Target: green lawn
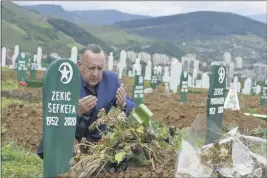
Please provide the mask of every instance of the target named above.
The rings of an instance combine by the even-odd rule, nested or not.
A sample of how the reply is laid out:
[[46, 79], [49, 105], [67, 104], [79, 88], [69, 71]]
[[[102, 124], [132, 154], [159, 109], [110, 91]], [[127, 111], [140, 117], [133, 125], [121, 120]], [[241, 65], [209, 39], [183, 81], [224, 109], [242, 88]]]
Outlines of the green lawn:
[[15, 142], [4, 142], [2, 146], [2, 152], [1, 156], [2, 162], [2, 174], [3, 178], [8, 178], [29, 177], [42, 177], [43, 175], [43, 165], [42, 161], [36, 154], [28, 152], [22, 147], [18, 146]]

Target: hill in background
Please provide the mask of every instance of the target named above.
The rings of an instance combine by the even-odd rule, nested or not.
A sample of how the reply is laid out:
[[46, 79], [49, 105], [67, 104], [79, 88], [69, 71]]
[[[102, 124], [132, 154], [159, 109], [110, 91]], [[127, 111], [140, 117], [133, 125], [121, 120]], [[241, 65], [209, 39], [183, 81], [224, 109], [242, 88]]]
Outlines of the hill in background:
[[[224, 52], [231, 52], [232, 56], [241, 56], [245, 62], [250, 63], [265, 61], [267, 56], [266, 49], [266, 24], [251, 19], [246, 17], [230, 13], [216, 12], [197, 12], [168, 16], [134, 20], [118, 22], [112, 25], [99, 25], [84, 23], [84, 21], [61, 18], [66, 15], [66, 11], [60, 6], [50, 9], [52, 15], [42, 14], [36, 10], [29, 9], [18, 6], [10, 2], [3, 3], [2, 12], [3, 44], [11, 48], [18, 44], [24, 51], [36, 52], [37, 46], [42, 46], [47, 53], [56, 52], [67, 57], [70, 57], [70, 49], [74, 44], [79, 48], [83, 45], [90, 43], [96, 43], [101, 45], [108, 53], [111, 49], [115, 55], [115, 59], [118, 58], [121, 49], [147, 52], [152, 53], [162, 53], [170, 56], [180, 58], [187, 53], [195, 53], [198, 59], [202, 61], [208, 62], [216, 60], [222, 60]], [[88, 20], [97, 19], [102, 16], [94, 16], [84, 15]]]
[[223, 53], [227, 51], [232, 53], [234, 55], [239, 55], [250, 60], [255, 61], [260, 59], [264, 60], [267, 56], [265, 47], [266, 43], [266, 24], [250, 19], [250, 18], [230, 13], [202, 11], [203, 12], [197, 12], [152, 18], [148, 19], [141, 19], [115, 23], [113, 26], [121, 29], [127, 32], [139, 35], [152, 40], [164, 40], [172, 43], [180, 48], [187, 53], [195, 53], [207, 62], [214, 60], [221, 60]]
[[78, 23], [96, 24], [101, 25], [110, 25], [116, 22], [121, 21], [126, 21], [136, 19], [140, 19], [149, 18], [150, 16], [137, 15], [133, 14], [124, 13], [116, 10], [96, 10], [76, 11], [65, 11], [60, 5], [56, 5], [42, 4], [40, 5], [35, 5], [23, 6], [23, 7], [34, 10], [42, 14], [49, 15], [51, 15], [55, 17], [59, 17], [65, 19], [65, 20], [74, 21]]
[[74, 45], [80, 48], [84, 45], [88, 44], [88, 42], [93, 43], [101, 44], [104, 49], [111, 51], [111, 48], [104, 42], [97, 38], [93, 36], [88, 32], [82, 29], [76, 25], [65, 20], [59, 19], [49, 18], [46, 16], [29, 10], [10, 2], [2, 2], [2, 45], [13, 49], [15, 45], [19, 45], [21, 51], [36, 53], [37, 51], [37, 47], [41, 46], [43, 50], [43, 53], [48, 54], [55, 52], [66, 57], [70, 56], [71, 49]]

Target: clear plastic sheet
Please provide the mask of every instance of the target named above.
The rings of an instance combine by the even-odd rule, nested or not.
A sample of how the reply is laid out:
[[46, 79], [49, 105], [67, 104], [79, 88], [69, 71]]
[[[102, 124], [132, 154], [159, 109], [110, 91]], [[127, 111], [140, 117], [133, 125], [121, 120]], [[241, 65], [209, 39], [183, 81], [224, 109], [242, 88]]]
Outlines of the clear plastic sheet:
[[[267, 140], [257, 137], [243, 135], [238, 132], [238, 127], [232, 128], [227, 134], [221, 134], [220, 140], [216, 141], [213, 143], [205, 145], [206, 121], [204, 115], [198, 115], [197, 117], [191, 126], [188, 134], [182, 142], [181, 151], [177, 155], [177, 161], [176, 165], [175, 178], [186, 177], [256, 177], [254, 178], [262, 177], [267, 177]], [[213, 129], [218, 131], [221, 129], [215, 128]]]

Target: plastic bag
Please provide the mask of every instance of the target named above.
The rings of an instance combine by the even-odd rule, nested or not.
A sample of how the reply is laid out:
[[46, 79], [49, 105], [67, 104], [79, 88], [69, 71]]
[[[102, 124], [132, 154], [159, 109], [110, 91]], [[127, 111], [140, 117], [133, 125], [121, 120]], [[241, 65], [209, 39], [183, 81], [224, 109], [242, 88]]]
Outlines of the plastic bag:
[[[266, 152], [267, 140], [261, 138], [242, 135], [238, 132], [238, 127], [234, 128], [227, 133], [221, 136], [220, 141], [205, 145], [206, 121], [205, 117], [198, 115], [189, 130], [187, 137], [182, 142], [182, 148], [180, 152], [177, 156], [177, 161], [176, 165], [175, 178], [182, 177], [213, 177], [218, 174], [223, 177], [262, 177], [264, 173], [267, 173], [267, 154]], [[217, 128], [215, 124], [211, 124], [216, 133], [221, 131]]]

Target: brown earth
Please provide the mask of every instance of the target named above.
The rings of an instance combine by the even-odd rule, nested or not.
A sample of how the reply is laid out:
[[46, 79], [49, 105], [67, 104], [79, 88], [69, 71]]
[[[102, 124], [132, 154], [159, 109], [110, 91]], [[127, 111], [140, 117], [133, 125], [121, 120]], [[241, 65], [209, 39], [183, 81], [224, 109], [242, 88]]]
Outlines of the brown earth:
[[[31, 106], [27, 106], [22, 104], [12, 104], [2, 110], [2, 120], [6, 125], [7, 130], [3, 136], [3, 140], [14, 139], [21, 145], [30, 151], [35, 152], [40, 141], [42, 132], [42, 106], [41, 102], [42, 94], [42, 90], [34, 88], [24, 88], [26, 89], [15, 90], [8, 92], [2, 92], [2, 95], [6, 95], [8, 97], [20, 98], [24, 100], [37, 101], [39, 102]], [[179, 128], [190, 127], [199, 113], [204, 120], [205, 120], [207, 96], [207, 90], [195, 90], [196, 93], [188, 93], [188, 103], [184, 104], [180, 102], [180, 98], [179, 93], [170, 95], [168, 96], [163, 94], [163, 87], [159, 86], [153, 93], [145, 94], [144, 103], [153, 113], [152, 120], [162, 120], [169, 125], [174, 125]], [[242, 113], [247, 112], [252, 110], [260, 114], [266, 114], [267, 106], [259, 106], [259, 96], [251, 96], [239, 95], [239, 99], [241, 110], [239, 111], [231, 111], [225, 110], [223, 116], [223, 125], [238, 126], [244, 131], [249, 131], [252, 129], [260, 127], [267, 127], [267, 122], [251, 116], [247, 116]], [[133, 168], [120, 173], [101, 173], [98, 177], [107, 177], [111, 178], [120, 177], [152, 177], [156, 178], [173, 177], [174, 172], [175, 158], [167, 164], [157, 165], [155, 171], [149, 167]], [[126, 85], [125, 87], [128, 95], [131, 96], [132, 86]]]
[[4, 132], [3, 139], [4, 141], [10, 139], [17, 141], [17, 143], [25, 148], [30, 151], [35, 152], [38, 145], [40, 141], [42, 132], [42, 108], [41, 104], [37, 104], [30, 106], [29, 106], [22, 104], [10, 104], [7, 108], [3, 109], [2, 116], [2, 122], [6, 124], [6, 132]]
[[[40, 100], [42, 95], [41, 89], [31, 88], [26, 88], [22, 90], [13, 90], [6, 96], [19, 98], [34, 101], [40, 101], [32, 107], [24, 105], [19, 105], [13, 104], [3, 110], [3, 122], [7, 124], [7, 134], [9, 138], [18, 139], [19, 143], [23, 143], [26, 148], [30, 148], [31, 150], [35, 150], [40, 138], [40, 134], [42, 131], [42, 109]], [[178, 101], [180, 100], [179, 94], [174, 94], [167, 96], [163, 94], [163, 88], [158, 87], [153, 93], [145, 94], [144, 103], [153, 113], [152, 120], [162, 120], [169, 125], [174, 125], [179, 128], [190, 127], [198, 114], [201, 114], [202, 119], [205, 119], [207, 94], [205, 93], [188, 93], [188, 103], [184, 104]], [[267, 122], [251, 116], [247, 116], [243, 114], [249, 108], [265, 111], [266, 111], [266, 106], [258, 107], [259, 103], [257, 102], [258, 96], [241, 96], [240, 101], [241, 111], [231, 111], [225, 110], [223, 116], [223, 126], [239, 126], [241, 130], [249, 131], [252, 129], [260, 127], [267, 127]], [[129, 91], [126, 92], [131, 96]]]
[[[175, 169], [174, 164], [175, 166], [176, 157], [174, 157], [167, 161], [165, 161], [169, 163], [155, 164], [155, 170], [153, 170], [151, 166], [139, 167], [132, 167], [127, 169], [123, 171], [118, 172], [108, 171], [101, 171], [101, 172], [98, 176], [98, 178], [173, 178], [175, 173]], [[72, 177], [67, 174], [61, 175], [60, 175], [56, 178], [70, 178]], [[95, 177], [95, 174], [94, 176], [91, 177]]]

